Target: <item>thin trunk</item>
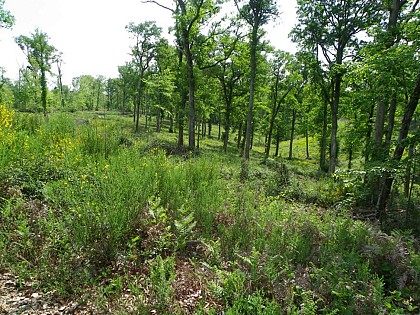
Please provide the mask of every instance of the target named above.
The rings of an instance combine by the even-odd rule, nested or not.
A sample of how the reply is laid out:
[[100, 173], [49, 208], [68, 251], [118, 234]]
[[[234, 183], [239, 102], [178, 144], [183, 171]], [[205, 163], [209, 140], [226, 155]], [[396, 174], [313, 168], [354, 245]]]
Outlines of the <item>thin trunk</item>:
[[351, 148], [350, 147], [348, 154], [349, 152], [348, 159], [348, 169], [351, 169], [352, 167], [353, 150], [352, 148]]
[[242, 134], [243, 122], [241, 121], [239, 125], [238, 131], [237, 144], [237, 145], [238, 150], [240, 147]]
[[44, 69], [41, 69], [41, 100], [43, 111], [44, 117], [47, 118], [47, 89], [46, 74]]
[[[178, 81], [178, 85], [177, 87], [181, 95], [181, 102], [179, 106], [178, 113], [178, 135], [177, 146], [181, 148], [184, 144], [184, 124], [185, 110], [187, 99], [187, 93], [184, 87], [183, 88], [183, 83]], [[183, 63], [182, 61], [183, 57], [183, 53], [180, 49], [178, 52], [178, 62], [179, 72], [182, 73], [182, 67]]]
[[338, 73], [335, 77], [334, 88], [333, 101], [331, 105], [331, 133], [330, 148], [330, 152], [329, 171], [328, 169], [329, 174], [333, 174], [335, 172], [337, 155], [337, 142], [338, 120], [338, 111], [340, 95], [341, 83], [341, 77]]
[[385, 120], [386, 108], [382, 97], [380, 96], [379, 96], [377, 101], [376, 116], [375, 120], [374, 139], [373, 137], [374, 145], [372, 155], [372, 159], [381, 161], [383, 160], [382, 149], [382, 142], [384, 131], [384, 124]]
[[308, 132], [309, 134], [308, 129], [308, 122], [306, 122], [305, 134], [305, 138], [306, 154], [306, 159], [310, 159], [309, 148], [309, 137]]
[[268, 135], [266, 136], [267, 138], [266, 143], [265, 156], [268, 157], [269, 157], [270, 150], [272, 138], [272, 135], [274, 127], [274, 120], [271, 116], [269, 127]]
[[414, 154], [414, 145], [413, 143], [409, 146], [408, 153], [406, 167], [406, 169], [404, 181], [404, 194], [407, 199], [409, 196], [410, 190], [410, 186], [412, 171], [412, 165], [413, 165], [412, 161]]
[[369, 159], [371, 149], [371, 143], [372, 125], [373, 113], [374, 109], [374, 105], [372, 103], [369, 113], [369, 115], [367, 123], [366, 142], [365, 149], [365, 153], [364, 160], [365, 158], [365, 163], [366, 165]]
[[218, 116], [218, 140], [222, 139], [221, 138], [221, 112], [219, 107]]
[[186, 91], [181, 87], [182, 91], [181, 92], [181, 102], [178, 114], [178, 139], [177, 146], [181, 148], [184, 144], [184, 120], [187, 97]]
[[188, 89], [188, 130], [189, 132], [188, 137], [189, 149], [192, 150], [195, 148], [195, 83], [192, 54], [191, 55], [189, 40], [188, 42], [188, 37], [184, 34], [184, 51], [186, 59], [187, 67]]
[[292, 112], [292, 121], [291, 130], [289, 146], [289, 155], [288, 159], [291, 160], [293, 157], [293, 144], [295, 129], [296, 113], [296, 109], [293, 109]]
[[168, 133], [169, 131], [169, 133], [173, 133], [174, 131], [173, 127], [174, 125], [174, 119], [172, 113], [169, 117], [170, 122], [169, 127]]
[[211, 137], [212, 125], [212, 121], [210, 118], [208, 121], [208, 137]]
[[279, 153], [280, 137], [281, 136], [280, 127], [277, 128], [276, 137], [276, 146], [275, 157], [278, 157]]
[[162, 111], [159, 107], [157, 110], [156, 123], [156, 132], [160, 132], [161, 130], [161, 125], [162, 115]]
[[57, 61], [58, 75], [58, 83], [60, 92], [61, 106], [63, 108], [65, 107], [65, 103], [64, 96], [62, 80], [62, 74], [61, 70], [60, 61]]
[[251, 151], [253, 146], [254, 140], [254, 126], [252, 123], [251, 127], [252, 125], [251, 132], [251, 138], [250, 145], [250, 149]]
[[281, 105], [284, 100], [291, 91], [291, 87], [285, 94], [284, 93], [280, 99], [278, 99], [278, 91], [279, 77], [276, 77], [276, 81], [275, 86], [273, 105], [271, 113], [269, 126], [269, 130], [266, 143], [265, 152], [266, 158], [267, 156], [268, 158], [271, 145], [272, 138], [272, 134], [274, 127], [275, 120], [280, 110]]
[[230, 125], [230, 103], [227, 103], [226, 106], [226, 113], [224, 129], [223, 144], [223, 150], [226, 154], [229, 139]]
[[[418, 104], [420, 96], [420, 69], [418, 73], [415, 86], [411, 95], [409, 101], [406, 106], [405, 113], [402, 122], [396, 147], [394, 152], [393, 159], [394, 161], [399, 162], [401, 159], [405, 148], [407, 144], [404, 140], [407, 138], [409, 131], [410, 126], [413, 116]], [[379, 196], [377, 204], [377, 214], [379, 218], [383, 220], [385, 216], [385, 211], [386, 207], [391, 191], [394, 178], [391, 174], [387, 174], [386, 179], [382, 187], [380, 196]]]
[[323, 122], [322, 135], [320, 143], [320, 170], [325, 171], [327, 168], [326, 158], [327, 142], [327, 133], [328, 121], [327, 123], [328, 115], [328, 107], [327, 103], [324, 102], [323, 111]]
[[247, 117], [245, 137], [245, 145], [243, 158], [246, 160], [249, 160], [249, 157], [251, 145], [251, 141], [252, 125], [253, 117], [254, 97], [255, 89], [256, 67], [256, 56], [258, 40], [258, 32], [259, 24], [256, 20], [253, 26], [251, 42], [250, 55], [250, 67], [251, 71], [250, 78], [250, 91], [248, 111]]
[[141, 108], [142, 96], [142, 74], [140, 74], [139, 81], [138, 90], [137, 101], [135, 119], [136, 125], [135, 132], [137, 133], [139, 130], [139, 121]]
[[388, 155], [393, 132], [395, 120], [395, 115], [397, 104], [396, 92], [394, 91], [391, 96], [389, 111], [388, 120], [387, 130], [385, 142], [386, 149]]

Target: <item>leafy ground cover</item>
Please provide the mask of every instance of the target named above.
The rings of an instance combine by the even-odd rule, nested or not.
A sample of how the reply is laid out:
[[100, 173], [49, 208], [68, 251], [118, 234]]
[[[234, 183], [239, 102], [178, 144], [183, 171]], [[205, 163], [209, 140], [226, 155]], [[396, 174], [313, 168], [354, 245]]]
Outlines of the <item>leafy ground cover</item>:
[[[202, 139], [200, 154], [174, 149], [173, 135], [152, 133], [144, 130], [137, 135], [131, 133], [129, 117], [98, 114], [55, 114], [46, 121], [35, 115], [20, 116], [2, 107], [0, 141], [0, 272], [13, 278], [13, 288], [39, 292], [68, 306], [77, 305], [73, 312], [130, 314], [417, 314], [420, 301], [419, 282], [420, 260], [418, 241], [408, 232], [399, 230], [385, 235], [374, 223], [355, 220], [349, 206], [349, 191], [341, 181], [318, 176], [314, 160], [261, 159], [258, 147], [251, 161], [248, 180], [240, 181], [240, 158], [233, 154], [224, 155], [218, 150], [219, 143], [210, 138]], [[5, 303], [3, 312], [11, 311]]]

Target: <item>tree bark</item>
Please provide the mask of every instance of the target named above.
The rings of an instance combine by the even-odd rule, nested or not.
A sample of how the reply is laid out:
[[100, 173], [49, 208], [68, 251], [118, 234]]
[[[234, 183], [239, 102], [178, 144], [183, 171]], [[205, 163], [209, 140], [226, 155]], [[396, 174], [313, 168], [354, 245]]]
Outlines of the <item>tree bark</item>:
[[243, 154], [243, 158], [246, 160], [249, 160], [250, 151], [251, 143], [252, 123], [253, 119], [254, 95], [255, 91], [256, 67], [256, 56], [258, 40], [258, 33], [259, 23], [255, 20], [253, 27], [251, 38], [250, 57], [250, 67], [251, 71], [250, 78], [250, 92], [248, 110], [246, 125], [245, 138], [245, 146]]
[[[337, 155], [337, 142], [338, 120], [338, 111], [340, 96], [341, 85], [342, 79], [342, 74], [335, 74], [334, 85], [333, 101], [331, 104], [331, 134], [330, 149], [330, 153], [329, 174], [333, 174], [335, 172]], [[337, 63], [339, 64], [343, 63], [338, 61], [337, 59]]]
[[295, 129], [296, 113], [296, 109], [293, 109], [292, 112], [292, 120], [291, 131], [289, 145], [289, 155], [288, 159], [291, 160], [293, 157], [293, 144]]
[[320, 170], [325, 171], [327, 170], [326, 156], [327, 142], [327, 133], [328, 121], [327, 123], [328, 115], [328, 105], [325, 101], [323, 107], [323, 120], [322, 135], [320, 143]]
[[[407, 138], [409, 131], [410, 126], [413, 116], [418, 104], [420, 96], [420, 68], [417, 77], [416, 82], [411, 95], [409, 101], [406, 106], [404, 115], [400, 129], [399, 135], [396, 147], [393, 156], [393, 161], [398, 162], [401, 160], [404, 150], [407, 144], [404, 140]], [[377, 214], [380, 219], [383, 219], [385, 216], [385, 211], [386, 207], [391, 191], [394, 178], [391, 174], [387, 174], [384, 184], [382, 186], [381, 192], [377, 202]]]
[[388, 117], [388, 121], [386, 137], [385, 142], [386, 149], [388, 154], [392, 136], [395, 120], [395, 115], [397, 104], [396, 92], [394, 91], [392, 94], [390, 102], [389, 112]]

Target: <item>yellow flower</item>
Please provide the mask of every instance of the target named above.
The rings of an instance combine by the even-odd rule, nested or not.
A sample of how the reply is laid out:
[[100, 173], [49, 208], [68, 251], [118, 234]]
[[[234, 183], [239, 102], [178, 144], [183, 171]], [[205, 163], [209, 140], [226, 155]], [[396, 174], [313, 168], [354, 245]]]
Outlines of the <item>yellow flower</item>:
[[6, 106], [7, 105], [0, 105], [0, 139], [5, 134], [7, 130], [11, 131], [14, 115], [14, 111], [12, 110], [8, 110]]

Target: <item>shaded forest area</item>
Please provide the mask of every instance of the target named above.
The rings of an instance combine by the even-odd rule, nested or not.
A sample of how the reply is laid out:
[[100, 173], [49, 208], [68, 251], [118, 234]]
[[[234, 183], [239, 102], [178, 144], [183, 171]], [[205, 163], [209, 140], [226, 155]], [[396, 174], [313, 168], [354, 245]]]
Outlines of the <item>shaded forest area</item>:
[[[174, 0], [171, 6], [151, 0], [151, 4], [172, 12], [175, 43], [169, 44], [156, 22], [127, 23], [126, 29], [132, 38], [131, 61], [119, 67], [119, 78], [84, 75], [73, 79], [71, 87], [62, 84], [62, 55], [40, 29], [15, 39], [28, 61], [15, 82], [1, 75], [0, 88], [0, 272], [17, 276], [16, 289], [48, 292], [51, 300], [77, 301], [73, 312], [144, 314], [417, 314], [420, 306], [420, 221], [419, 130], [420, 64], [419, 60], [420, 18], [419, 1], [396, 0], [384, 1], [297, 1], [297, 24], [290, 35], [300, 48], [295, 54], [274, 49], [265, 37], [263, 26], [280, 15], [273, 0], [235, 1], [236, 14], [225, 19], [218, 15], [225, 4], [208, 0]], [[0, 27], [12, 27], [14, 14], [3, 10], [4, 0], [0, 0]], [[24, 311], [13, 309], [0, 299], [0, 313]], [[26, 305], [36, 313], [38, 305]]]

